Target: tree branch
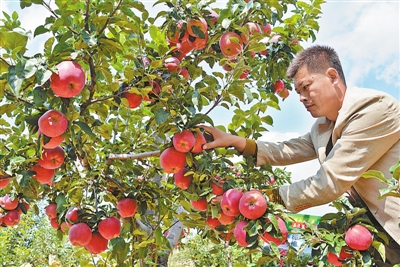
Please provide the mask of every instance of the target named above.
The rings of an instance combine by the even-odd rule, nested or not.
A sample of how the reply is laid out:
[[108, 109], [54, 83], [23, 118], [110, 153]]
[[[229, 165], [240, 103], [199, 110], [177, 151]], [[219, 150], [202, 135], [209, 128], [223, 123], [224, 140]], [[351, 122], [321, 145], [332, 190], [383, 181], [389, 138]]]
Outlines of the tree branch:
[[99, 32], [98, 36], [99, 34], [99, 36], [103, 33], [108, 25], [111, 19], [114, 15], [115, 13], [119, 8], [123, 0], [119, 0], [119, 1], [116, 7], [110, 14], [106, 22], [102, 28]]
[[136, 154], [111, 154], [107, 157], [106, 164], [109, 165], [115, 160], [132, 160], [137, 159], [146, 158], [154, 156], [159, 156], [160, 154], [160, 150], [156, 150], [156, 151], [147, 152]]
[[8, 62], [2, 57], [0, 57], [0, 60], [4, 62], [9, 66], [10, 66], [12, 65]]

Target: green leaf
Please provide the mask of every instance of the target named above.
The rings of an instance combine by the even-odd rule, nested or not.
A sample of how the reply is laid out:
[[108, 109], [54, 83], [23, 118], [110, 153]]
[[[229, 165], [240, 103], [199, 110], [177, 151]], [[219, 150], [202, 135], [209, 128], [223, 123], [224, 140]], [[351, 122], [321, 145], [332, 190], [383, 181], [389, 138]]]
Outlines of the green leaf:
[[37, 27], [34, 32], [34, 37], [39, 36], [37, 35], [43, 34], [49, 32], [49, 30], [47, 28], [46, 29], [44, 25], [41, 25]]
[[80, 121], [77, 121], [73, 123], [77, 125], [85, 132], [85, 133], [92, 137], [96, 135], [92, 132], [92, 131], [90, 127], [85, 123]]
[[375, 178], [379, 180], [383, 183], [387, 183], [387, 179], [385, 178], [383, 173], [379, 171], [371, 170], [368, 171], [362, 174], [362, 177], [365, 178]]
[[8, 72], [7, 81], [9, 85], [13, 91], [15, 95], [19, 95], [19, 91], [23, 82], [23, 79], [19, 78], [17, 75], [15, 66], [11, 66], [8, 68]]
[[167, 121], [171, 114], [167, 111], [165, 109], [161, 108], [162, 109], [158, 109], [155, 114], [156, 123], [159, 125]]

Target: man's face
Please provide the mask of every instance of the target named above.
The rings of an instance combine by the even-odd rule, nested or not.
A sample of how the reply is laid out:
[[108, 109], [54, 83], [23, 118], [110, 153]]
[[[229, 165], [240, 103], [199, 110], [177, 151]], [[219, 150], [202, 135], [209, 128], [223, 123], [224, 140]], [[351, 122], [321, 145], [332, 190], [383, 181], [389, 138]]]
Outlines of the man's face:
[[313, 117], [326, 117], [332, 121], [336, 121], [340, 108], [341, 108], [344, 96], [344, 91], [339, 88], [339, 77], [335, 69], [331, 68], [324, 73], [309, 73], [306, 66], [302, 66], [297, 72], [293, 79], [296, 92], [300, 95], [300, 100]]

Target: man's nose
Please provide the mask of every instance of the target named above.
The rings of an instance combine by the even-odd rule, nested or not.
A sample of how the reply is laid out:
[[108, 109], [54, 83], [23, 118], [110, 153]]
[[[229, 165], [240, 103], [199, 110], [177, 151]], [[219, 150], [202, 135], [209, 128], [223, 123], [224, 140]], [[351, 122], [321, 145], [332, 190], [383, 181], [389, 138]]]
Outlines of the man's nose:
[[300, 94], [299, 96], [300, 100], [301, 103], [302, 101], [302, 103], [306, 101], [307, 101], [307, 97], [303, 94]]

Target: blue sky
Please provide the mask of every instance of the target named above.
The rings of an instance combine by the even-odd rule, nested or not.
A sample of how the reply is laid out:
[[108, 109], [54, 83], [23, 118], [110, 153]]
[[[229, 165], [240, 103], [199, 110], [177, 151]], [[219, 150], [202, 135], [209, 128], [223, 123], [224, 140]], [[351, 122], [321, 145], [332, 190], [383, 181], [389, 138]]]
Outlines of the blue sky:
[[[384, 91], [400, 100], [400, 62], [399, 25], [400, 5], [399, 1], [342, 1], [338, 0], [332, 1], [327, 0], [322, 6], [322, 14], [319, 21], [320, 27], [315, 44], [331, 45], [337, 52], [341, 60], [346, 77], [348, 87], [356, 86], [373, 88]], [[310, 116], [298, 99], [295, 93], [291, 92], [290, 96], [281, 104], [281, 112], [271, 109], [267, 112], [274, 118], [274, 127], [269, 127], [269, 131], [261, 139], [271, 141], [281, 141], [304, 134], [309, 130], [315, 119]], [[23, 26], [33, 32], [36, 26], [44, 22], [46, 10], [42, 7], [38, 6], [34, 8], [28, 8], [21, 13], [20, 18]], [[287, 170], [292, 172], [293, 181], [306, 178], [311, 175], [315, 174], [320, 165], [315, 161], [304, 163], [288, 166]], [[232, 116], [230, 112], [220, 109], [210, 114], [216, 124], [226, 125]], [[0, 0], [0, 11], [19, 10], [19, 1]], [[329, 206], [323, 206], [309, 209], [301, 213], [320, 215], [332, 210]], [[31, 43], [29, 47], [33, 55], [38, 45]], [[42, 43], [48, 38], [44, 35], [37, 39], [37, 43]], [[150, 7], [156, 1], [142, 1]], [[218, 1], [217, 6], [224, 6], [225, 1]], [[309, 47], [312, 43], [303, 43], [303, 47]]]

